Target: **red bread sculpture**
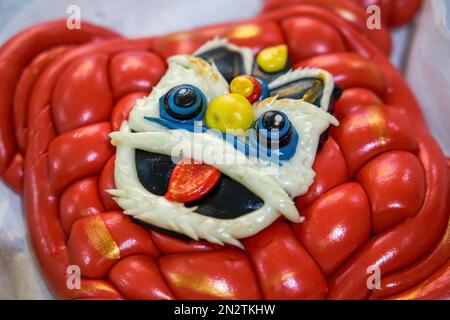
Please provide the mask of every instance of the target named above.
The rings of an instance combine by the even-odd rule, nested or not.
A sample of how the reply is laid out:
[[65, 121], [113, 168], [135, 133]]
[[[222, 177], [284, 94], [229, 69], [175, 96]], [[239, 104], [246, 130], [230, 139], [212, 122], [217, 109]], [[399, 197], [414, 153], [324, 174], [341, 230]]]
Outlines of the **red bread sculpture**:
[[[449, 227], [449, 163], [428, 131], [415, 98], [402, 78], [379, 48], [388, 52], [388, 34], [384, 31], [373, 34], [355, 28], [356, 21], [347, 21], [329, 9], [339, 6], [355, 7], [353, 1], [292, 1], [293, 7], [282, 8], [278, 1], [268, 1], [265, 12], [252, 20], [212, 26], [166, 36], [134, 40], [124, 39], [109, 31], [83, 23], [83, 29], [76, 31], [65, 30], [65, 21], [55, 21], [26, 30], [3, 45], [0, 50], [0, 171], [4, 180], [24, 196], [29, 234], [44, 276], [57, 297], [73, 299], [364, 299], [449, 299], [450, 295], [448, 259], [450, 254]], [[110, 132], [118, 130], [138, 99], [149, 94], [166, 70], [166, 58], [179, 53], [191, 53], [215, 36], [226, 38], [233, 44], [252, 48], [256, 54], [265, 48], [287, 43], [292, 66], [321, 68], [330, 72], [343, 92], [336, 104], [334, 113], [341, 125], [332, 128], [316, 157], [313, 168], [317, 175], [307, 193], [294, 200], [305, 221], [299, 224], [280, 219], [255, 235], [243, 240], [244, 249], [201, 241], [186, 240], [142, 225], [126, 215], [107, 190], [114, 189], [115, 148], [111, 145]], [[82, 277], [80, 290], [67, 287], [67, 269], [70, 264], [79, 266]], [[373, 290], [367, 287], [368, 269], [371, 265], [381, 269], [381, 288]], [[398, 24], [406, 18], [392, 8], [387, 22]]]

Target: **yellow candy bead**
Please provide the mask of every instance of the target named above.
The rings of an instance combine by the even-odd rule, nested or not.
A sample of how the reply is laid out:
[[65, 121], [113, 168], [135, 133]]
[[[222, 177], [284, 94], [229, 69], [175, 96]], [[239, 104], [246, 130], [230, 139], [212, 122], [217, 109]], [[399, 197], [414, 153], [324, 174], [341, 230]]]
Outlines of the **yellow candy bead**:
[[205, 123], [210, 128], [218, 130], [223, 133], [225, 133], [229, 130], [233, 131], [238, 129], [247, 130], [252, 124], [254, 120], [254, 116], [252, 107], [249, 101], [243, 96], [239, 94], [233, 93], [219, 96], [212, 100], [208, 106], [205, 113]]
[[264, 72], [268, 73], [272, 73], [277, 72], [283, 69], [287, 63], [288, 55], [288, 50], [287, 46], [283, 44], [284, 45], [280, 45], [263, 49], [257, 56], [257, 61], [259, 66]]
[[245, 97], [248, 97], [253, 91], [254, 86], [252, 82], [248, 77], [242, 76], [237, 76], [231, 81], [230, 85], [230, 89], [231, 93], [234, 93], [239, 94]]

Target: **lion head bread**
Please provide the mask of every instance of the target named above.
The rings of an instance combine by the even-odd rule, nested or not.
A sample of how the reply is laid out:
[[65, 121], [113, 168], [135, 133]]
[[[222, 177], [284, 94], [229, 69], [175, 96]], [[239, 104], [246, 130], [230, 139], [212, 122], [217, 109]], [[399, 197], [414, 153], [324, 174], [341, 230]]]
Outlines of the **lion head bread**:
[[28, 233], [42, 274], [56, 298], [75, 299], [444, 299], [450, 291], [448, 162], [429, 132], [415, 98], [402, 77], [388, 60], [391, 38], [386, 25], [397, 25], [412, 15], [419, 1], [370, 1], [383, 7], [381, 29], [367, 29], [365, 1], [329, 0], [267, 0], [260, 15], [247, 21], [219, 24], [171, 34], [132, 40], [83, 21], [81, 30], [68, 30], [64, 19], [27, 28], [0, 47], [0, 172], [4, 181], [23, 195]]
[[[113, 144], [117, 147], [115, 166], [115, 182], [117, 189], [109, 191], [127, 214], [157, 227], [186, 235], [196, 240], [200, 238], [219, 244], [228, 243], [242, 247], [237, 239], [249, 237], [268, 226], [281, 216], [298, 223], [302, 218], [299, 214], [292, 199], [306, 193], [314, 178], [312, 167], [321, 134], [332, 124], [337, 125], [338, 121], [327, 112], [330, 108], [334, 85], [331, 75], [326, 71], [313, 68], [290, 70], [266, 84], [252, 105], [244, 101], [249, 111], [239, 107], [240, 100], [233, 101], [228, 105], [221, 100], [234, 98], [237, 94], [229, 91], [239, 89], [228, 83], [225, 76], [231, 84], [244, 74], [251, 74], [255, 62], [251, 49], [236, 46], [223, 39], [216, 39], [207, 43], [192, 55], [178, 55], [168, 58], [168, 70], [152, 91], [149, 96], [137, 101], [130, 114], [129, 120], [123, 123], [120, 131], [111, 134]], [[188, 199], [176, 202], [166, 196], [172, 186], [169, 182], [172, 170], [179, 172], [170, 161], [170, 157], [185, 159], [177, 166], [185, 166], [186, 159], [214, 167], [220, 176], [211, 190], [196, 199]], [[251, 142], [251, 133], [255, 136], [267, 126], [278, 124], [279, 125], [277, 146], [271, 141], [270, 156], [258, 149], [259, 144], [266, 150], [265, 140]], [[240, 135], [230, 131], [226, 138], [211, 129], [219, 130], [230, 117], [243, 118], [250, 115], [251, 120], [236, 129], [241, 129]], [[182, 94], [195, 96], [188, 103], [199, 110], [191, 109], [188, 114], [177, 114], [170, 108], [184, 110], [174, 99], [183, 99]], [[155, 162], [167, 164], [166, 169], [162, 166], [152, 167]], [[212, 110], [219, 103], [217, 114], [210, 115]], [[215, 122], [208, 117], [220, 118]], [[195, 133], [194, 121], [199, 129]], [[285, 68], [286, 61], [279, 68]]]

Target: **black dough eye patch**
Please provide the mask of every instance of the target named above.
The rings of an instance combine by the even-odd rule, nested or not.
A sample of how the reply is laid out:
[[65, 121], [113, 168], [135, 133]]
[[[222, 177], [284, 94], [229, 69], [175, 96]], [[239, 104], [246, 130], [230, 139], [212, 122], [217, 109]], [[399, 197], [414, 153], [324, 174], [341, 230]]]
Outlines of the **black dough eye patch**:
[[[264, 204], [263, 200], [261, 199], [243, 185], [227, 176], [222, 173], [220, 179], [212, 190], [200, 199], [184, 204], [188, 207], [192, 207], [197, 206], [195, 212], [205, 216], [208, 216], [220, 219], [234, 219], [261, 208]], [[164, 196], [167, 192], [170, 176], [176, 164], [172, 160], [170, 156], [144, 151], [136, 148], [135, 153], [136, 168], [139, 180], [142, 185], [145, 189], [153, 194], [160, 196]]]
[[214, 63], [221, 74], [222, 74], [226, 81], [230, 83], [234, 77], [245, 73], [244, 61], [242, 55], [238, 52], [229, 49], [225, 47], [219, 47], [197, 55], [197, 56], [209, 62], [214, 62]]
[[304, 78], [302, 79], [298, 79], [284, 84], [270, 90], [269, 96], [274, 96], [278, 95], [278, 99], [304, 99], [308, 102], [320, 107], [320, 101], [322, 97], [323, 91], [323, 84], [322, 80], [315, 78]]

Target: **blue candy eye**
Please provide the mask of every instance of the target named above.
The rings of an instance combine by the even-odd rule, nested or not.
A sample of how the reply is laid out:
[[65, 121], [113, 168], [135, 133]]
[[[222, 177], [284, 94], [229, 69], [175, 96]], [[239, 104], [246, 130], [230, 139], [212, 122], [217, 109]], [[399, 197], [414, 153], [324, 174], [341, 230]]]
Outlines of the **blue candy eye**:
[[294, 132], [292, 125], [287, 116], [287, 115], [282, 112], [278, 111], [267, 111], [259, 117], [255, 124], [255, 129], [257, 133], [260, 143], [267, 143], [267, 146], [270, 147], [272, 141], [277, 142], [280, 148], [288, 145], [292, 139]]
[[184, 84], [173, 87], [165, 95], [160, 98], [160, 114], [161, 118], [168, 120], [180, 122], [190, 122], [202, 120], [203, 118], [207, 103], [207, 100], [205, 96], [198, 87], [188, 84]]
[[282, 161], [290, 160], [295, 153], [298, 140], [298, 134], [286, 114], [280, 111], [272, 110], [274, 111], [268, 111], [262, 114], [254, 123], [255, 134], [252, 145], [258, 148], [259, 152], [258, 153], [260, 157], [269, 156], [277, 156]]

